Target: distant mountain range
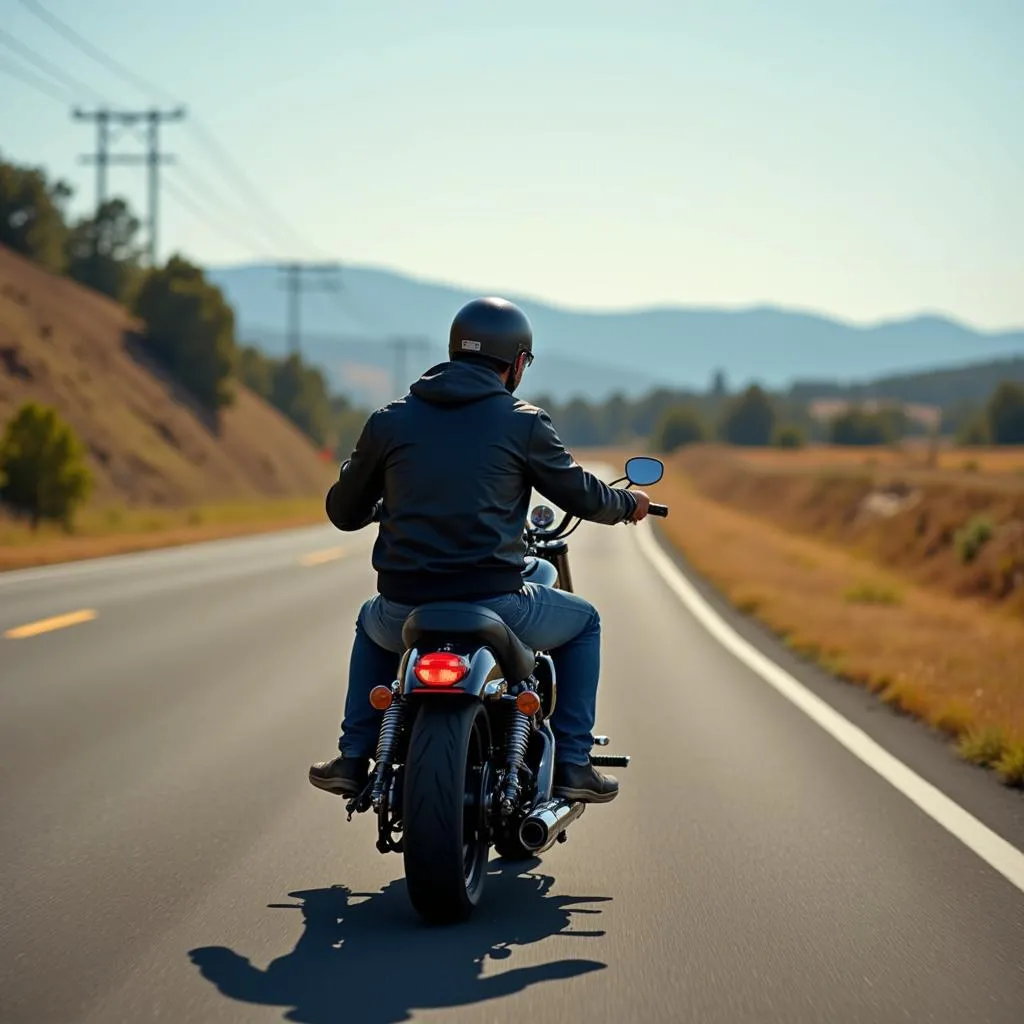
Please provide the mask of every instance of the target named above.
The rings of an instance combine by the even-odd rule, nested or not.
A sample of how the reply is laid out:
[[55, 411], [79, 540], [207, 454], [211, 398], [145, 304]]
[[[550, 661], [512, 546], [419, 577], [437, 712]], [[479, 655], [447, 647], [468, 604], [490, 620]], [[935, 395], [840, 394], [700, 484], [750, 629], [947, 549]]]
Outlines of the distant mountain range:
[[[979, 331], [942, 316], [923, 316], [862, 326], [811, 313], [768, 307], [737, 310], [690, 307], [658, 308], [616, 312], [574, 311], [511, 295], [504, 296], [522, 305], [534, 324], [537, 356], [524, 394], [547, 394], [560, 401], [578, 395], [600, 400], [616, 392], [633, 397], [659, 386], [704, 389], [716, 371], [723, 370], [732, 388], [754, 380], [775, 389], [802, 380], [852, 383], [895, 374], [1024, 355], [1024, 329], [996, 332]], [[334, 388], [360, 401], [377, 405], [393, 396], [397, 355], [388, 338], [422, 336], [428, 348], [407, 351], [401, 389], [425, 367], [445, 357], [448, 323], [459, 306], [477, 293], [370, 267], [342, 266], [338, 292], [311, 290], [324, 283], [310, 276], [311, 289], [302, 295], [302, 355], [325, 370]], [[208, 276], [224, 290], [235, 309], [241, 339], [277, 356], [286, 350], [286, 298], [282, 273], [269, 264], [210, 268]]]

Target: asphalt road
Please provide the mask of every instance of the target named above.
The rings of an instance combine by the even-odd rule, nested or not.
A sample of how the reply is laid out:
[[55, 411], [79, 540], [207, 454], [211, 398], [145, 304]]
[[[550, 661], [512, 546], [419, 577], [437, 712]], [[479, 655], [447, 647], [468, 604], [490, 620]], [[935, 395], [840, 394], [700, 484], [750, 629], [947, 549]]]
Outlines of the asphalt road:
[[[562, 845], [520, 871], [494, 862], [485, 904], [470, 924], [440, 931], [420, 926], [406, 902], [399, 857], [378, 855], [369, 818], [345, 823], [341, 802], [308, 786], [307, 765], [334, 751], [352, 623], [373, 582], [367, 559], [372, 535], [346, 536], [326, 527], [0, 577], [0, 633], [66, 613], [92, 612], [77, 623], [0, 643], [0, 1022], [272, 1021], [356, 1024], [419, 1022], [759, 1023], [1024, 1022], [1024, 894], [713, 639], [641, 555], [635, 530], [588, 526], [576, 533], [573, 551], [577, 588], [601, 607], [606, 632], [599, 726], [633, 760], [616, 803], [590, 809]], [[918, 727], [872, 708], [863, 695], [790, 667], [1017, 847], [1024, 846], [1024, 803], [976, 771], [956, 764]]]

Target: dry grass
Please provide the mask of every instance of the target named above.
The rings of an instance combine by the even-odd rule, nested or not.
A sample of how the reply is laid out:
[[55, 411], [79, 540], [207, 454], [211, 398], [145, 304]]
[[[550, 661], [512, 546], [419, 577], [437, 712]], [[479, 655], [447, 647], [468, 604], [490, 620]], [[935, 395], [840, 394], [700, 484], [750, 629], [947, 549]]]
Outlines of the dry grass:
[[325, 522], [323, 497], [196, 505], [175, 509], [132, 509], [116, 506], [86, 510], [81, 516], [72, 536], [54, 527], [43, 527], [34, 534], [22, 523], [0, 517], [0, 571], [179, 545]]
[[895, 710], [918, 717], [952, 737], [960, 737], [962, 754], [994, 766], [1004, 782], [1024, 783], [1024, 623], [994, 612], [975, 600], [960, 599], [906, 582], [898, 588], [875, 577], [865, 582], [865, 556], [817, 538], [797, 535], [765, 520], [703, 496], [679, 473], [672, 473], [651, 491], [655, 498], [673, 506], [664, 528], [669, 538], [682, 549], [695, 567], [741, 608], [769, 625], [793, 649], [844, 678], [868, 687]]

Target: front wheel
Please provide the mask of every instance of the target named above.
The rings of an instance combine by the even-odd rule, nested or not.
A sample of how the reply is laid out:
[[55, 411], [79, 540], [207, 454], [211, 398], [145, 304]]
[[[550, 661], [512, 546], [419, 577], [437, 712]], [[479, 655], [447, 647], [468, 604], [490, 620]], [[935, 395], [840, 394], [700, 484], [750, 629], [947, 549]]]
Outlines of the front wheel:
[[455, 705], [450, 696], [423, 703], [416, 716], [409, 742], [403, 790], [403, 852], [407, 889], [414, 908], [429, 923], [449, 923], [467, 919], [478, 904], [483, 890], [488, 859], [487, 802], [491, 786], [489, 725], [484, 707], [478, 702]]

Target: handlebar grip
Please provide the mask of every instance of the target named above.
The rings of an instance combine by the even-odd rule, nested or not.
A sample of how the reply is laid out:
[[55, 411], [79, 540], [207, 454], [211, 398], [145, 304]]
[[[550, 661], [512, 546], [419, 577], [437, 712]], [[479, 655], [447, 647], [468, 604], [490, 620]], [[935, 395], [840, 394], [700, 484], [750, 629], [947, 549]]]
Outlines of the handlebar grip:
[[668, 506], [663, 504], [651, 503], [648, 509], [648, 514], [653, 516], [666, 517], [668, 516], [669, 510]]

